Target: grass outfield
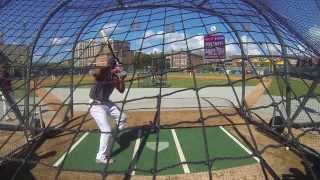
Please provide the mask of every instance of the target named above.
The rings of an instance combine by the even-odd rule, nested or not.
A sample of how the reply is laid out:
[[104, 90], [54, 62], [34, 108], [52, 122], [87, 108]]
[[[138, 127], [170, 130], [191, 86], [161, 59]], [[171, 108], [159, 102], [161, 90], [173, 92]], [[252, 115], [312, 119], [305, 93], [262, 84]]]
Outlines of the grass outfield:
[[[193, 88], [194, 84], [193, 78], [186, 73], [169, 73], [167, 77], [166, 87], [171, 88]], [[196, 76], [197, 87], [201, 87], [211, 85], [217, 85], [219, 86], [227, 84], [228, 82], [224, 74], [220, 74], [202, 73], [197, 73]], [[41, 87], [69, 87], [71, 82], [70, 76], [65, 76], [58, 82], [61, 77], [57, 76], [54, 81], [51, 77], [47, 77], [47, 79], [41, 83]], [[304, 95], [308, 92], [308, 87], [299, 79], [290, 79], [290, 83], [293, 89], [298, 96]], [[74, 75], [74, 84], [80, 84], [79, 88], [80, 87], [89, 87], [93, 82], [93, 77], [90, 75], [85, 75], [84, 77], [81, 75]], [[283, 79], [278, 82], [274, 76], [273, 79], [272, 84], [269, 89], [272, 95], [280, 96], [279, 85], [283, 87], [284, 85]], [[17, 97], [24, 97], [24, 86], [22, 81], [14, 81], [13, 85], [16, 90]], [[256, 79], [252, 79], [247, 81], [246, 86], [254, 86], [260, 82]], [[140, 79], [140, 85], [144, 83], [144, 87], [153, 87], [151, 80], [145, 80], [144, 82]], [[230, 77], [233, 82], [237, 80], [241, 80], [241, 76], [230, 75]], [[135, 88], [139, 87], [137, 80], [135, 80], [132, 87]], [[316, 92], [318, 94], [320, 94], [320, 87], [317, 87]], [[236, 86], [241, 86], [241, 82], [237, 82], [239, 83], [233, 84]], [[127, 88], [129, 83], [127, 82]]]
[[[188, 88], [193, 87], [194, 82], [192, 77], [185, 73], [170, 73], [167, 77], [167, 87], [176, 88]], [[220, 85], [227, 84], [228, 82], [225, 76], [221, 74], [220, 74], [199, 73], [201, 74], [196, 74], [196, 80], [198, 84], [199, 87], [207, 85]], [[65, 76], [58, 82], [57, 82], [60, 77], [58, 75], [55, 80], [53, 80], [49, 77], [42, 83], [41, 84], [42, 87], [50, 87], [54, 86], [63, 87], [67, 87], [70, 85], [71, 81], [70, 76]], [[90, 75], [85, 75], [84, 77], [80, 75], [75, 75], [74, 78], [74, 84], [80, 83], [80, 87], [86, 87], [91, 86], [89, 85], [93, 83], [93, 77]], [[249, 80], [247, 85], [256, 85], [258, 82], [258, 80]], [[238, 80], [242, 77], [238, 76], [231, 76], [229, 77], [233, 80], [232, 81]], [[133, 88], [139, 87], [138, 86], [138, 80], [133, 81]], [[237, 83], [236, 86], [242, 85], [241, 84], [241, 83]], [[148, 83], [147, 85], [151, 87], [151, 80], [149, 85]], [[143, 80], [140, 80], [141, 83]], [[129, 84], [130, 82], [126, 83]]]
[[[295, 79], [289, 79], [290, 85], [297, 96], [302, 96], [307, 94], [309, 88], [307, 87], [311, 85], [311, 83], [310, 81], [306, 81], [308, 85], [308, 86], [300, 79], [293, 78]], [[283, 89], [285, 95], [285, 84], [283, 80], [279, 79], [279, 81], [278, 82], [277, 78], [273, 77], [272, 82], [272, 84], [270, 88], [269, 89], [270, 93], [275, 96], [281, 96], [281, 95], [279, 87]], [[316, 94], [320, 95], [320, 86], [318, 86], [315, 91]]]
[[[121, 141], [116, 142], [112, 154], [112, 158], [116, 161], [108, 167], [108, 171], [118, 172], [122, 174], [126, 172], [134, 156], [137, 159], [136, 164], [136, 175], [152, 175], [152, 170], [156, 164], [158, 170], [162, 170], [157, 175], [164, 175], [181, 174], [186, 173], [186, 167], [191, 173], [208, 171], [208, 167], [206, 163], [205, 147], [201, 128], [185, 128], [187, 129], [165, 130], [160, 130], [159, 137], [158, 154], [156, 151], [157, 133], [152, 133], [142, 132], [142, 136], [138, 137], [138, 131], [132, 131], [125, 133], [121, 137]], [[248, 156], [248, 152], [242, 147], [219, 127], [206, 128], [206, 134], [208, 138], [208, 145], [209, 155], [211, 159], [219, 157], [223, 158], [243, 157], [239, 159], [227, 160], [217, 160], [213, 162], [213, 170], [223, 169], [258, 163], [254, 158]], [[84, 140], [80, 142], [76, 148], [68, 155], [62, 168], [66, 170], [89, 171], [100, 172], [105, 169], [105, 165], [95, 164], [95, 158], [99, 142], [99, 133], [90, 133]], [[187, 162], [193, 161], [197, 163], [189, 164], [185, 166], [180, 165], [172, 166], [181, 162], [181, 151]], [[181, 150], [179, 153], [177, 143], [180, 144]], [[177, 139], [172, 136], [175, 130]], [[158, 159], [155, 161], [156, 153]], [[55, 167], [60, 164], [55, 163]], [[135, 146], [138, 151], [135, 151]]]
[[[191, 88], [194, 86], [194, 82], [192, 78], [184, 79], [180, 79], [168, 77], [168, 81], [167, 82], [169, 85], [169, 87], [176, 88]], [[207, 79], [203, 79], [197, 78], [197, 87], [201, 87], [211, 85], [224, 85], [228, 83], [229, 82], [225, 79], [211, 79], [213, 80]], [[254, 86], [260, 81], [256, 80], [249, 80], [246, 85], [249, 86]], [[241, 86], [241, 82], [237, 82], [239, 83], [235, 83], [234, 86]], [[227, 84], [226, 86], [228, 86]]]

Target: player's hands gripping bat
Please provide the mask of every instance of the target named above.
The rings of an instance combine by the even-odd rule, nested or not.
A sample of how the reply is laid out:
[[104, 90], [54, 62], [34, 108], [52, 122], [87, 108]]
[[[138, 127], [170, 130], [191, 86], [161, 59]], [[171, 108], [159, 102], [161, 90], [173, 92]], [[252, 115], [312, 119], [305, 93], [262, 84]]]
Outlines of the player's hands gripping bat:
[[111, 58], [109, 63], [111, 67], [111, 70], [112, 74], [116, 76], [120, 79], [125, 79], [127, 75], [127, 73], [124, 69], [122, 65], [114, 58]]

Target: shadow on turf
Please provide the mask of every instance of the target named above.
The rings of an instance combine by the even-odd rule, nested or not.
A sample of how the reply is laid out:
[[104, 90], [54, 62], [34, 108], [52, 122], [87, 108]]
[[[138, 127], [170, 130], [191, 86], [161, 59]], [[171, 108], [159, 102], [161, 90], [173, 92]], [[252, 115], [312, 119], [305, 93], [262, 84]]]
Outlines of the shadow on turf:
[[[44, 159], [56, 155], [56, 151], [52, 151], [39, 156], [40, 155], [35, 154], [31, 154], [29, 159], [27, 160], [30, 161], [25, 163], [22, 161], [3, 161], [0, 166], [0, 179], [5, 179], [30, 180], [34, 180], [36, 179], [31, 172], [31, 171], [38, 163], [41, 159]], [[23, 153], [18, 155], [12, 157], [12, 158], [17, 159], [21, 158], [21, 156], [26, 155]]]
[[49, 131], [34, 139], [29, 141], [19, 148], [16, 149], [6, 155], [1, 157], [0, 166], [0, 180], [34, 180], [36, 179], [32, 173], [32, 169], [39, 163], [41, 159], [46, 159], [46, 158], [55, 156], [57, 152], [56, 151], [52, 151], [42, 154], [37, 154], [37, 150], [47, 139], [56, 135], [57, 131]]
[[306, 174], [300, 170], [296, 168], [291, 168], [290, 167], [289, 172], [288, 174], [283, 174], [282, 177], [283, 180], [306, 180], [311, 179], [309, 180], [313, 179], [311, 174], [308, 173]]
[[289, 180], [293, 179], [298, 180], [320, 179], [320, 159], [317, 155], [309, 153], [305, 153], [304, 156], [305, 157], [307, 161], [301, 161], [301, 165], [302, 163], [305, 169], [305, 172], [301, 172], [300, 170], [295, 168], [291, 168], [289, 169], [290, 173], [289, 175], [293, 176], [295, 178], [291, 178], [288, 176], [289, 178], [284, 178], [282, 179]]
[[[131, 129], [121, 133], [119, 137], [119, 138], [116, 139], [116, 141], [119, 145], [120, 147], [114, 150], [111, 154], [111, 156], [115, 156], [125, 150], [130, 147], [131, 142], [136, 140], [139, 138], [147, 136], [148, 135], [155, 133], [152, 128], [148, 127], [142, 127], [144, 128], [135, 129]], [[141, 133], [140, 132], [140, 137], [139, 136], [139, 129]]]

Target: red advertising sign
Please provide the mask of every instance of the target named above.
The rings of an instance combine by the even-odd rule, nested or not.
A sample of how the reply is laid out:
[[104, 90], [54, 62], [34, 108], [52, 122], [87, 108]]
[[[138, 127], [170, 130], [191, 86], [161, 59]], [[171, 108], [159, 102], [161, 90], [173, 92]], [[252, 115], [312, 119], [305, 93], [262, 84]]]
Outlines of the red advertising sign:
[[225, 58], [225, 39], [224, 35], [206, 35], [204, 38], [204, 59], [208, 61], [220, 60]]

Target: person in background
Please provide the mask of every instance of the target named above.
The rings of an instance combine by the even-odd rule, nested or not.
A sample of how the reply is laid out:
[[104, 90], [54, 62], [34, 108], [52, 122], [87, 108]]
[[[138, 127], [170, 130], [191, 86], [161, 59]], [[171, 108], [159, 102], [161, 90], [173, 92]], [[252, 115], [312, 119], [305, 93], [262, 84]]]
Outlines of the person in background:
[[2, 92], [3, 91], [5, 91], [10, 97], [13, 103], [15, 103], [15, 97], [11, 82], [10, 75], [8, 71], [9, 67], [8, 62], [0, 56], [0, 76], [1, 94], [1, 100], [3, 103], [3, 114], [5, 115], [5, 119], [8, 121], [12, 121], [16, 119], [11, 107], [7, 100], [4, 96]]

